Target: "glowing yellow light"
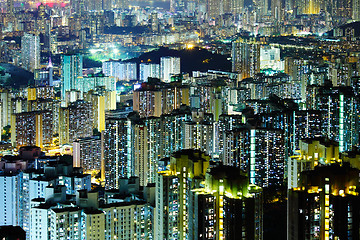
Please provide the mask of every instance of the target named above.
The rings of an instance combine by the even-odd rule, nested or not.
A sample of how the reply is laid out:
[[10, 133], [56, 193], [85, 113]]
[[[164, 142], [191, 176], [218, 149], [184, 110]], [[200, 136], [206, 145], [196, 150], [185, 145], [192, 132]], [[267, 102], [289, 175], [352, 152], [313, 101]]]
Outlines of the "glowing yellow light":
[[188, 44], [187, 43], [186, 48], [190, 50], [194, 48], [194, 45], [192, 44]]

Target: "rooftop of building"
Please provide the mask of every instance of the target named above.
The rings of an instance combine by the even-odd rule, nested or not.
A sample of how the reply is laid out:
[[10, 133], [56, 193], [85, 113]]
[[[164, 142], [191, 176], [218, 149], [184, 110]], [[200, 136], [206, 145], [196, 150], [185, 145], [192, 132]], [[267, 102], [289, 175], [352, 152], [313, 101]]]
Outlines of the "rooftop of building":
[[218, 179], [231, 179], [229, 180], [236, 179], [240, 179], [247, 180], [248, 178], [245, 173], [241, 172], [241, 171], [239, 168], [231, 166], [221, 165], [217, 165], [219, 166], [213, 167], [208, 169], [208, 174], [210, 174], [213, 178]]
[[342, 86], [310, 86], [318, 89], [318, 96], [337, 96], [337, 95], [342, 93], [343, 94], [346, 96], [354, 96], [354, 92], [352, 87]]
[[179, 158], [185, 155], [189, 157], [189, 159], [194, 160], [192, 161], [197, 161], [204, 158], [202, 156], [206, 155], [207, 156], [203, 151], [195, 149], [183, 149], [176, 152], [172, 153], [172, 157]]
[[105, 208], [118, 207], [126, 206], [139, 205], [143, 205], [147, 203], [146, 201], [138, 200], [132, 200], [134, 201], [122, 202], [110, 203], [101, 205], [101, 208]]
[[310, 138], [304, 138], [300, 140], [304, 143], [310, 144], [314, 142], [315, 141], [319, 141], [320, 144], [325, 146], [328, 147], [332, 145], [333, 146], [339, 146], [339, 143], [333, 140], [329, 139], [325, 137], [314, 137]]
[[52, 208], [52, 211], [56, 212], [55, 213], [70, 212], [75, 212], [80, 210], [80, 208], [78, 207], [73, 206], [75, 207], [71, 207], [57, 208]]
[[355, 150], [344, 152], [342, 154], [350, 158], [357, 158], [355, 157], [360, 156], [360, 149], [357, 149]]
[[20, 172], [20, 170], [12, 171], [1, 171], [0, 169], [0, 176], [6, 177], [10, 177], [18, 175]]
[[22, 112], [18, 113], [14, 113], [15, 116], [22, 116], [31, 115], [35, 115], [43, 113], [52, 113], [51, 111], [45, 110], [38, 110], [38, 111]]
[[92, 208], [86, 208], [85, 210], [84, 208], [84, 213], [90, 215], [90, 214], [93, 215], [99, 214], [103, 214], [104, 212], [98, 209]]
[[300, 178], [301, 185], [309, 187], [310, 186], [318, 186], [324, 183], [325, 179], [328, 179], [329, 183], [338, 187], [342, 185], [349, 185], [350, 183], [359, 186], [359, 170], [351, 167], [349, 163], [345, 162], [340, 165], [339, 163], [328, 165], [319, 165], [314, 168], [314, 170], [309, 170], [301, 172]]

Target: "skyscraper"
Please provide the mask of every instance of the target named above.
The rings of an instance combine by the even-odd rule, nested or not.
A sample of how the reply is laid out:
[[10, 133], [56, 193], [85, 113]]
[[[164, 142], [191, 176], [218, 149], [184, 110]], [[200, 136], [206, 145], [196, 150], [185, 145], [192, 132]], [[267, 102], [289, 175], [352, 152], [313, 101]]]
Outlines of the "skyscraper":
[[161, 57], [160, 60], [160, 76], [161, 80], [165, 82], [169, 82], [171, 81], [171, 77], [172, 75], [176, 75], [181, 73], [180, 66], [180, 58], [176, 57]]
[[194, 199], [194, 208], [193, 212], [195, 217], [190, 223], [195, 234], [194, 239], [201, 239], [202, 236], [207, 236], [207, 239], [230, 239], [235, 240], [242, 236], [242, 239], [262, 239], [263, 234], [262, 188], [249, 183], [249, 178], [236, 167], [224, 166], [217, 166], [211, 168], [206, 172], [204, 188], [194, 190], [195, 194]]
[[27, 70], [32, 72], [40, 67], [40, 40], [39, 36], [34, 34], [28, 33], [24, 33], [24, 34], [21, 39], [21, 52], [22, 66]]
[[73, 13], [78, 13], [76, 14], [82, 15], [84, 13], [85, 9], [85, 4], [83, 0], [71, 0], [70, 2], [71, 8]]
[[160, 78], [160, 66], [159, 64], [149, 63], [141, 63], [140, 66], [140, 78], [139, 80], [143, 82], [147, 82], [149, 77], [154, 78]]
[[200, 121], [202, 122], [186, 122], [184, 125], [184, 131], [183, 142], [184, 149], [197, 149], [202, 151], [211, 156], [212, 156], [213, 152], [213, 135], [213, 126], [212, 122]]
[[220, 14], [220, 2], [222, 1], [214, 0], [207, 0], [207, 18], [209, 19], [213, 19], [215, 20]]
[[74, 167], [81, 167], [84, 171], [89, 172], [89, 173], [93, 171], [100, 172], [101, 168], [101, 141], [99, 137], [91, 137], [93, 138], [88, 138], [80, 139], [76, 141], [73, 142], [73, 163]]
[[352, 0], [352, 17], [354, 21], [360, 21], [360, 0]]
[[77, 78], [83, 75], [82, 73], [83, 63], [83, 59], [81, 55], [73, 55], [67, 54], [69, 55], [62, 55], [61, 58], [61, 94], [62, 106], [66, 108], [66, 91], [72, 90], [76, 88], [75, 84]]
[[288, 239], [359, 239], [360, 208], [358, 203], [360, 199], [357, 190], [359, 187], [359, 170], [350, 167], [346, 164], [342, 165], [318, 166], [313, 170], [301, 173], [299, 188], [292, 189], [289, 193], [288, 216]]
[[85, 93], [91, 90], [95, 90], [98, 88], [103, 87], [105, 90], [110, 91], [116, 91], [116, 85], [115, 78], [113, 77], [104, 76], [104, 74], [96, 74], [94, 75], [90, 75], [82, 77], [82, 76], [77, 77], [75, 81], [75, 88], [83, 93]]
[[139, 113], [140, 117], [147, 117], [154, 116], [159, 117], [162, 113], [162, 93], [160, 89], [149, 89], [141, 88], [134, 91], [133, 96], [133, 109]]
[[240, 38], [232, 43], [232, 72], [239, 72], [241, 80], [246, 78], [253, 77], [260, 72], [260, 45], [253, 39], [242, 39]]
[[359, 118], [358, 101], [351, 87], [319, 87], [313, 86], [308, 88], [308, 92], [313, 92], [314, 98], [307, 97], [308, 106], [314, 106], [318, 110], [322, 111], [322, 127], [321, 125], [322, 134], [332, 140], [339, 142], [339, 151], [341, 152], [354, 149], [354, 147], [359, 145], [359, 127], [357, 123]]
[[185, 10], [185, 1], [183, 0], [171, 0], [170, 3], [170, 11], [173, 12], [177, 12], [181, 11], [180, 12]]
[[127, 118], [127, 114], [123, 115], [114, 111], [107, 114], [106, 119], [106, 125], [104, 133], [104, 153], [105, 175], [105, 185], [106, 189], [119, 189], [119, 177], [128, 177], [132, 176], [131, 169], [132, 157], [132, 123], [131, 119]]
[[271, 11], [272, 17], [274, 21], [281, 21], [282, 19], [282, 13], [284, 10], [283, 1], [281, 0], [271, 0]]
[[244, 1], [242, 0], [207, 0], [207, 17], [209, 20], [213, 20], [217, 21], [221, 19], [222, 16], [226, 14], [230, 14], [230, 13], [238, 17], [237, 15], [241, 14], [244, 8]]
[[217, 166], [209, 167], [209, 156], [198, 150], [187, 149], [173, 153], [170, 158], [170, 169], [158, 173], [156, 185], [155, 231], [155, 239], [239, 239], [239, 235], [244, 239], [262, 239], [262, 189], [249, 183], [249, 178], [236, 167], [226, 166]]
[[287, 172], [288, 180], [288, 187], [289, 189], [298, 187], [300, 174], [302, 171], [313, 170], [316, 166], [323, 165], [328, 165], [332, 163], [340, 162], [339, 147], [338, 143], [325, 138], [317, 138], [313, 137], [300, 140], [299, 149], [296, 155], [292, 156], [288, 159], [288, 174]]
[[262, 128], [243, 128], [225, 132], [223, 151], [221, 156], [225, 166], [228, 165], [238, 167], [249, 174], [250, 179], [250, 183], [263, 187], [274, 185], [282, 185], [284, 178], [285, 163], [284, 150], [284, 132], [278, 129]]
[[182, 240], [189, 239], [194, 232], [191, 229], [190, 223], [193, 219], [191, 212], [195, 210], [190, 202], [191, 196], [193, 194], [192, 190], [200, 187], [200, 183], [204, 180], [206, 171], [208, 169], [210, 157], [198, 150], [192, 150], [191, 149], [174, 152], [170, 159], [170, 170], [159, 173], [157, 178], [156, 187], [156, 208], [155, 219], [157, 219], [155, 229], [155, 239], [178, 239]]
[[192, 114], [189, 107], [183, 106], [173, 111], [169, 114], [165, 114], [161, 115], [161, 157], [170, 157], [171, 153], [184, 149], [184, 138], [185, 130], [184, 132], [185, 123], [192, 121]]
[[35, 145], [41, 147], [52, 144], [53, 137], [53, 115], [51, 111], [34, 111], [32, 112], [28, 112], [18, 113], [13, 116], [15, 121], [12, 126], [13, 132], [16, 137], [16, 142], [14, 143], [17, 147], [24, 146], [30, 146]]
[[75, 140], [92, 136], [93, 132], [93, 117], [92, 104], [88, 102], [78, 100], [78, 101], [71, 103], [68, 107], [60, 109], [60, 133], [59, 131], [60, 139], [60, 144], [68, 143], [72, 144]]
[[326, 10], [326, 6], [330, 3], [328, 1], [322, 0], [295, 0], [294, 3], [294, 7], [298, 9], [298, 14], [319, 14], [321, 10], [325, 11]]
[[118, 80], [125, 81], [136, 80], [137, 78], [137, 65], [136, 63], [128, 62], [114, 61], [110, 60], [112, 61], [106, 61], [102, 63], [103, 73], [107, 76], [112, 76], [116, 78]]
[[0, 194], [0, 205], [1, 203], [0, 215], [2, 216], [0, 220], [0, 225], [9, 225], [18, 226], [22, 225], [21, 205], [20, 201], [22, 188], [21, 179], [22, 176], [20, 172], [14, 171], [16, 172], [6, 172], [0, 171], [0, 185], [1, 189]]
[[267, 16], [269, 13], [269, 1], [267, 0], [258, 0], [254, 1], [255, 8], [256, 6], [260, 15], [259, 17], [263, 18]]

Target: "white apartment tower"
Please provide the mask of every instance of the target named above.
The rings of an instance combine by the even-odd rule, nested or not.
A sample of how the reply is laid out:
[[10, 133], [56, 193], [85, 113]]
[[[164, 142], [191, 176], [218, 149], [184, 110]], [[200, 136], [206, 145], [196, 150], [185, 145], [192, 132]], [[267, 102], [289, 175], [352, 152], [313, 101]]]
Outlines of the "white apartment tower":
[[39, 68], [40, 66], [40, 39], [38, 35], [36, 35], [28, 33], [24, 33], [24, 34], [21, 39], [21, 54], [22, 64], [23, 68], [29, 71], [34, 72], [34, 70]]
[[176, 75], [181, 73], [180, 66], [180, 58], [178, 57], [161, 57], [160, 60], [160, 68], [161, 80], [164, 82], [169, 82], [171, 81], [171, 77], [172, 75]]
[[143, 82], [147, 82], [149, 77], [154, 78], [160, 78], [160, 66], [159, 64], [149, 63], [141, 63], [140, 66], [140, 73], [139, 71], [140, 77], [140, 81]]
[[17, 226], [21, 225], [20, 199], [21, 185], [21, 175], [18, 173], [0, 173], [0, 189], [3, 189], [0, 192], [0, 207], [1, 205], [0, 212], [0, 226], [7, 225], [12, 225]]

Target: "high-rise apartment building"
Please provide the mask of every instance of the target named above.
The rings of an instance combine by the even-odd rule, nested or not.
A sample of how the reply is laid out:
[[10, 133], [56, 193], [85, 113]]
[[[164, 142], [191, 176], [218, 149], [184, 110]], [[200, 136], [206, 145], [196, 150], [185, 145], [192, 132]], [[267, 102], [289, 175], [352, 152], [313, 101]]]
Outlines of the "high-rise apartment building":
[[60, 122], [59, 126], [60, 128], [59, 132], [60, 138], [60, 144], [70, 143], [71, 144], [78, 139], [92, 136], [93, 132], [93, 118], [92, 103], [88, 102], [78, 100], [78, 101], [71, 103], [68, 107], [60, 109], [60, 116], [59, 114]]
[[185, 127], [185, 123], [192, 121], [192, 112], [188, 106], [183, 106], [178, 109], [176, 109], [169, 114], [165, 114], [161, 115], [161, 133], [160, 131], [161, 137], [161, 157], [170, 157], [171, 153], [178, 151], [182, 149], [185, 149], [184, 145], [185, 133], [184, 131]]
[[116, 116], [116, 113], [110, 113], [106, 116], [106, 128], [104, 134], [104, 155], [106, 183], [105, 185], [107, 189], [117, 189], [120, 187], [119, 182], [119, 177], [126, 177], [135, 176], [139, 177], [140, 186], [145, 186], [149, 183], [154, 183], [159, 160], [161, 156], [160, 154], [161, 150], [161, 123], [160, 118], [153, 117], [140, 119], [136, 113], [132, 113], [127, 116]]
[[239, 78], [243, 79], [253, 77], [260, 72], [260, 45], [253, 39], [242, 39], [240, 38], [232, 43], [232, 72], [237, 72], [242, 76]]
[[110, 91], [116, 91], [116, 85], [115, 78], [113, 77], [104, 76], [104, 74], [94, 74], [96, 75], [80, 76], [75, 80], [75, 89], [85, 93], [91, 90], [95, 90], [97, 88], [102, 87], [107, 90]]
[[22, 189], [22, 177], [21, 173], [17, 171], [13, 172], [6, 172], [0, 171], [0, 185], [1, 189], [0, 194], [0, 205], [1, 203], [0, 215], [2, 216], [0, 219], [0, 225], [5, 225], [22, 226], [21, 202], [20, 201]]
[[156, 184], [156, 210], [155, 217], [156, 221], [155, 230], [155, 239], [166, 239], [170, 238], [179, 239], [189, 239], [194, 232], [192, 231], [190, 222], [193, 220], [192, 211], [194, 211], [191, 200], [192, 190], [195, 189], [200, 188], [200, 184], [205, 178], [206, 170], [208, 169], [210, 157], [198, 150], [184, 150], [173, 153], [170, 159], [170, 169], [167, 171], [159, 172]]
[[190, 105], [189, 92], [189, 87], [187, 86], [166, 85], [155, 85], [147, 83], [143, 83], [141, 87], [133, 92], [133, 110], [138, 112], [141, 117], [147, 117], [152, 116], [159, 117], [163, 114], [167, 114], [171, 113], [174, 109], [179, 109], [181, 105]]
[[171, 0], [170, 3], [170, 11], [173, 12], [180, 12], [185, 10], [185, 6], [186, 2], [183, 0]]
[[358, 0], [352, 0], [352, 19], [355, 21], [360, 21], [360, 1]]
[[306, 101], [306, 88], [308, 84], [308, 74], [310, 71], [310, 64], [308, 60], [294, 58], [290, 57], [286, 57], [285, 60], [285, 73], [292, 77], [293, 80], [300, 81], [301, 85], [301, 97], [302, 101]]
[[284, 62], [282, 60], [281, 62], [280, 53], [280, 48], [273, 47], [267, 46], [261, 46], [260, 51], [260, 69], [269, 69], [280, 70], [284, 70], [283, 66]]
[[85, 12], [85, 7], [86, 9], [85, 2], [82, 0], [72, 0], [71, 2], [70, 0], [70, 5], [73, 13], [75, 13], [81, 15]]
[[11, 121], [12, 107], [11, 91], [7, 89], [3, 88], [1, 88], [0, 91], [0, 110], [1, 108], [0, 115], [0, 126], [2, 130], [4, 126], [10, 125]]
[[132, 131], [132, 123], [131, 119], [128, 119], [127, 114], [124, 116], [119, 115], [114, 112], [110, 112], [106, 117], [106, 125], [104, 133], [104, 148], [105, 180], [105, 185], [106, 189], [119, 189], [119, 177], [128, 177], [132, 176], [131, 170], [132, 158], [132, 141], [131, 137]]
[[29, 71], [34, 72], [35, 69], [39, 69], [40, 67], [40, 37], [37, 35], [29, 33], [24, 33], [24, 34], [21, 39], [21, 54], [22, 64], [23, 68], [24, 68]]
[[158, 161], [160, 158], [160, 150], [161, 146], [160, 137], [160, 118], [156, 118], [152, 117], [154, 118], [142, 119], [134, 122], [133, 129], [132, 142], [133, 149], [132, 156], [133, 160], [132, 167], [132, 171], [135, 176], [139, 177], [140, 186], [145, 186], [149, 183], [154, 183], [158, 165]]
[[178, 57], [161, 57], [160, 60], [160, 79], [164, 82], [169, 83], [167, 82], [171, 82], [171, 76], [181, 74], [180, 58]]
[[310, 138], [302, 139], [300, 141], [299, 147], [294, 156], [291, 156], [288, 160], [287, 177], [288, 175], [288, 189], [297, 188], [300, 180], [299, 177], [302, 171], [314, 170], [315, 167], [321, 165], [328, 165], [332, 163], [336, 163], [341, 162], [339, 152], [339, 147], [338, 143], [325, 138], [320, 137], [314, 138]]
[[318, 166], [313, 170], [306, 171], [301, 173], [299, 186], [289, 191], [288, 215], [288, 239], [337, 239], [355, 239], [359, 238], [359, 233], [360, 211], [358, 202], [359, 198], [358, 192], [355, 190], [359, 188], [359, 170], [349, 167], [346, 163], [342, 166], [336, 164], [328, 166]]
[[12, 17], [13, 17], [15, 12], [14, 9], [14, 0], [8, 0], [6, 1], [7, 5], [7, 13]]
[[196, 189], [194, 199], [194, 217], [193, 222], [189, 225], [193, 225], [194, 239], [199, 239], [203, 236], [207, 236], [208, 239], [239, 239], [239, 235], [244, 239], [262, 239], [263, 233], [262, 189], [255, 185], [249, 184], [249, 178], [243, 173], [239, 172], [239, 168], [228, 166], [218, 166], [208, 169], [206, 174], [204, 188]]
[[110, 76], [115, 77], [116, 80], [125, 81], [137, 80], [137, 64], [135, 63], [130, 62], [112, 61], [106, 61], [102, 63], [103, 72], [106, 76]]
[[186, 149], [173, 153], [170, 158], [170, 167], [168, 170], [159, 172], [156, 187], [155, 239], [238, 239], [239, 235], [246, 239], [262, 239], [262, 189], [254, 185], [249, 185], [249, 180], [237, 167], [223, 166], [219, 166], [209, 167], [209, 156], [197, 150]]
[[147, 82], [149, 77], [152, 78], [160, 78], [160, 66], [159, 64], [149, 63], [141, 63], [140, 65], [139, 80], [142, 82]]
[[273, 20], [277, 22], [283, 21], [282, 20], [284, 8], [283, 1], [281, 0], [271, 0], [270, 3], [271, 1], [270, 7], [271, 5], [271, 15]]
[[218, 0], [220, 1], [212, 0], [207, 0], [206, 3], [207, 19], [210, 20], [214, 20], [219, 21], [223, 15], [227, 14], [231, 14], [238, 15], [242, 13], [244, 8], [244, 1], [242, 0]]
[[31, 209], [32, 220], [31, 218], [31, 239], [58, 239], [62, 238], [83, 239], [93, 239], [97, 240], [108, 239], [124, 239], [128, 240], [135, 239], [152, 239], [153, 209], [150, 204], [142, 200], [134, 201], [127, 201], [99, 204], [98, 196], [98, 192], [90, 192], [85, 190], [77, 191], [76, 198], [76, 204], [69, 206], [62, 202], [57, 202], [57, 204], [51, 204], [51, 198], [46, 202], [33, 202], [33, 206]]
[[51, 111], [35, 111], [33, 112], [29, 112], [17, 113], [13, 115], [14, 121], [12, 125], [13, 139], [17, 142], [14, 142], [15, 146], [19, 147], [24, 146], [37, 146], [41, 147], [46, 146], [52, 144], [53, 138], [53, 115]]
[[100, 172], [101, 168], [101, 139], [98, 137], [92, 137], [90, 138], [80, 139], [76, 141], [73, 142], [73, 163], [74, 167], [80, 167], [86, 172], [90, 172], [94, 171], [98, 173]]
[[84, 94], [84, 98], [87, 102], [91, 103], [92, 107], [91, 111], [93, 116], [93, 128], [98, 130], [100, 132], [104, 130], [105, 128], [105, 112], [107, 111], [116, 109], [116, 92], [114, 91], [107, 91], [101, 88], [94, 91], [89, 91], [88, 93]]
[[73, 55], [67, 54], [69, 55], [62, 55], [61, 58], [61, 94], [62, 106], [66, 108], [65, 100], [66, 102], [66, 92], [72, 90], [76, 89], [76, 80], [77, 78], [82, 76], [83, 60], [82, 56], [80, 55]]
[[311, 97], [306, 98], [309, 106], [314, 106], [316, 110], [322, 111], [322, 124], [321, 128], [323, 136], [325, 136], [330, 139], [339, 142], [339, 151], [341, 152], [350, 150], [359, 145], [358, 115], [359, 116], [358, 102], [351, 87], [317, 87], [316, 86], [308, 88]]
[[162, 93], [160, 89], [149, 89], [149, 90], [142, 88], [141, 88], [134, 91], [133, 96], [133, 110], [138, 112], [141, 117], [147, 117], [152, 116], [159, 117], [162, 113]]
[[223, 150], [220, 157], [223, 161], [224, 165], [228, 165], [238, 167], [249, 174], [250, 183], [263, 187], [274, 185], [281, 185], [284, 180], [285, 163], [284, 144], [284, 132], [278, 129], [256, 128], [241, 128], [226, 132], [223, 145]]
[[36, 69], [34, 72], [34, 74], [35, 86], [39, 87], [46, 86], [53, 86], [53, 65], [50, 57], [48, 65], [46, 68]]
[[[67, 164], [65, 158], [60, 159], [52, 159], [44, 160], [43, 165], [39, 164], [39, 161], [34, 162], [21, 160], [17, 157], [9, 157], [3, 158], [0, 163], [1, 167], [0, 180], [0, 197], [1, 195], [0, 203], [3, 206], [0, 211], [2, 217], [0, 221], [0, 225], [16, 225], [22, 227], [26, 233], [28, 239], [39, 239], [36, 234], [41, 234], [48, 229], [46, 222], [40, 222], [31, 211], [32, 207], [36, 206], [40, 202], [46, 202], [51, 205], [55, 202], [64, 202], [66, 198], [66, 194], [74, 195], [79, 190], [85, 189], [89, 191], [91, 188], [91, 182], [90, 175], [83, 175], [81, 171], [75, 170], [71, 164]], [[38, 229], [33, 229], [32, 221], [39, 223]]]
[[293, 6], [296, 10], [297, 8], [297, 14], [319, 14], [321, 10], [325, 11], [330, 4], [330, 3], [323, 0], [296, 0], [293, 2]]
[[183, 140], [183, 148], [186, 149], [196, 149], [200, 150], [204, 152], [210, 156], [212, 156], [213, 152], [214, 132], [213, 122], [199, 121], [201, 122], [185, 122], [184, 124], [183, 135], [184, 133]]
[[171, 113], [174, 109], [179, 109], [181, 105], [185, 105], [188, 106], [189, 104], [189, 86], [183, 85], [185, 86], [169, 85], [171, 86], [164, 85], [166, 86], [161, 87], [161, 92], [162, 104], [161, 102], [162, 107], [161, 114], [167, 114]]

